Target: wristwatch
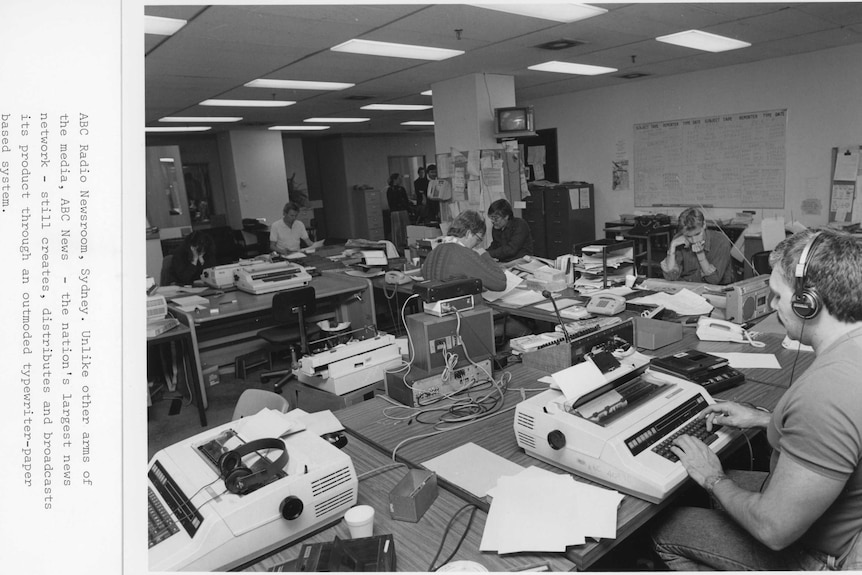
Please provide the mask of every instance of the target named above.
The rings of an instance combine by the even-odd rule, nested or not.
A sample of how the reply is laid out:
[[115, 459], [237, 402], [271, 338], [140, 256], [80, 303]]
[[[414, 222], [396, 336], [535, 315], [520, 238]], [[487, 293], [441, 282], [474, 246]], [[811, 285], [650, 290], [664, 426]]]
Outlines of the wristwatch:
[[713, 494], [715, 486], [721, 481], [724, 480], [729, 479], [726, 475], [722, 473], [723, 474], [714, 475], [707, 477], [705, 481], [703, 486], [706, 491], [711, 495]]

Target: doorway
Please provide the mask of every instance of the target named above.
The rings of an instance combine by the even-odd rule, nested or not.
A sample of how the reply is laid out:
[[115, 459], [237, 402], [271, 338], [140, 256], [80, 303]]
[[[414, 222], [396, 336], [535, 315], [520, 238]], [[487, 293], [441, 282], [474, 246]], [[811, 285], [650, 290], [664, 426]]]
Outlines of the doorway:
[[414, 181], [418, 176], [418, 168], [425, 168], [425, 156], [388, 156], [388, 168], [387, 179], [390, 174], [397, 173], [402, 174], [403, 185], [406, 190], [411, 201], [415, 202], [416, 198], [416, 193], [414, 187]]

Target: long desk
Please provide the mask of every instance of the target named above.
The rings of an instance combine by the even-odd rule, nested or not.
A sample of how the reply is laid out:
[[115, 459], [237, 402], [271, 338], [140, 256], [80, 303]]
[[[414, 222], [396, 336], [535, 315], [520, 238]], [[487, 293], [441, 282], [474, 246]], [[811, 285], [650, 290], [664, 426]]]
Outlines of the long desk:
[[[256, 335], [262, 329], [274, 325], [271, 313], [273, 293], [256, 295], [233, 289], [215, 295], [207, 296], [208, 303], [204, 309], [186, 313], [173, 304], [169, 304], [177, 318], [190, 329], [200, 389], [200, 396], [205, 409], [207, 405], [206, 389], [202, 375], [202, 364], [218, 365], [225, 357], [232, 358], [262, 346], [262, 341]], [[316, 318], [334, 316], [340, 321], [350, 321], [352, 326], [375, 325], [374, 300], [371, 293], [371, 284], [367, 279], [352, 277], [336, 271], [323, 271], [321, 275], [313, 278], [310, 284], [315, 288], [317, 300], [317, 311], [315, 317], [305, 319], [313, 322]]]
[[[427, 437], [420, 437], [433, 431], [430, 426], [387, 418], [383, 412], [391, 403], [380, 397], [340, 410], [337, 415], [346, 428], [364, 444], [372, 445], [389, 456], [397, 446], [396, 459], [414, 466], [468, 442], [473, 442], [522, 466], [534, 465], [559, 472], [559, 469], [531, 457], [518, 447], [513, 432], [513, 408], [521, 399], [520, 391], [510, 391], [501, 409], [494, 415], [475, 424]], [[717, 394], [722, 399], [751, 403], [771, 408], [778, 402], [788, 384], [787, 379], [792, 369], [798, 375], [806, 369], [813, 359], [811, 352], [796, 353], [781, 346], [782, 335], [764, 334], [760, 339], [768, 344], [760, 350], [739, 344], [698, 341], [692, 328], [679, 343], [657, 350], [656, 355], [665, 355], [692, 348], [708, 351], [742, 351], [754, 353], [774, 353], [781, 364], [781, 370], [744, 369], [748, 380], [742, 385]], [[565, 554], [565, 559], [572, 562], [578, 569], [587, 569], [676, 499], [673, 494], [659, 505], [627, 495], [619, 507], [617, 537], [570, 547]], [[520, 365], [506, 369], [513, 374], [510, 389], [536, 389], [544, 387], [535, 381], [545, 373]], [[475, 552], [465, 557], [486, 565], [500, 559], [496, 554]], [[476, 500], [457, 489], [451, 489], [464, 502]], [[728, 451], [745, 444], [741, 433], [734, 445], [728, 447]], [[401, 533], [401, 521], [391, 526], [393, 533]], [[559, 559], [559, 555], [543, 553], [542, 558]], [[385, 503], [377, 512], [386, 515]]]

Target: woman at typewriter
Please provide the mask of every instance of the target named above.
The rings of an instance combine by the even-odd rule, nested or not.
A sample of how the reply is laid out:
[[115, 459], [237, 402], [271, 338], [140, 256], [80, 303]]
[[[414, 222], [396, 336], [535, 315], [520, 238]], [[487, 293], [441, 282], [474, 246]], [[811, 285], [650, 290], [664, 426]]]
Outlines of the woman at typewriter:
[[203, 269], [214, 266], [216, 261], [213, 239], [210, 235], [199, 231], [195, 231], [186, 236], [182, 244], [173, 252], [168, 274], [168, 280], [167, 285], [190, 285], [200, 278]]
[[724, 285], [732, 282], [731, 252], [732, 244], [728, 238], [720, 232], [706, 229], [704, 215], [698, 208], [689, 208], [680, 213], [676, 235], [670, 243], [666, 258], [660, 262], [664, 278], [671, 281], [685, 281]]

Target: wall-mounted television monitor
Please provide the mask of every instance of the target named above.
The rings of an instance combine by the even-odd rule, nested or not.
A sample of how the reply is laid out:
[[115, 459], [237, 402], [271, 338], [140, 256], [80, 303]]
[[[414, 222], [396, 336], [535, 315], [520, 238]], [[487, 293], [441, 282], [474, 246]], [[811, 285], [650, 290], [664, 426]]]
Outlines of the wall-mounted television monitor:
[[523, 106], [519, 107], [504, 107], [495, 109], [495, 124], [496, 134], [500, 136], [511, 135], [515, 135], [534, 132], [534, 117], [533, 108], [529, 106]]

